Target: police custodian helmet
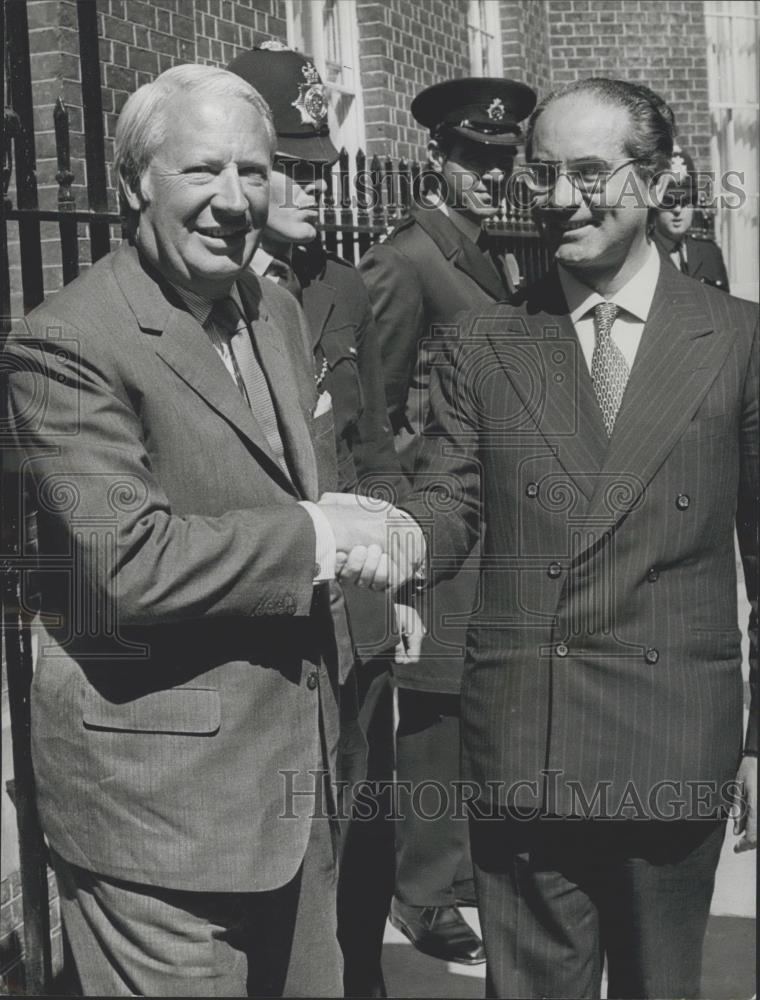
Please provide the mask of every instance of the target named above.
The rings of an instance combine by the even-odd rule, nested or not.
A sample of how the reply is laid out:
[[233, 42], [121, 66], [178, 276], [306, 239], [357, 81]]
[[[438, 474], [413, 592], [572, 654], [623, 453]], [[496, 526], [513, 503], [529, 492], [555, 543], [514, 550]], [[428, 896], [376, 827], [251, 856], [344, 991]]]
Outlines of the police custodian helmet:
[[316, 163], [331, 164], [337, 160], [339, 154], [329, 137], [327, 97], [325, 89], [312, 59], [276, 41], [268, 41], [234, 58], [226, 68], [241, 77], [259, 92], [271, 109], [277, 136], [277, 154], [291, 158]]

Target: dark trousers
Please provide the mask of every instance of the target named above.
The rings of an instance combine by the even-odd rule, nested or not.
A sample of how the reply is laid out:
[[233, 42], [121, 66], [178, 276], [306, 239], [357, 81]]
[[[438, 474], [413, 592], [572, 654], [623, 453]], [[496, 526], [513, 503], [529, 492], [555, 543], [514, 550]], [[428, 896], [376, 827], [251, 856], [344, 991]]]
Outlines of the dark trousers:
[[356, 672], [359, 708], [359, 723], [368, 743], [366, 781], [356, 787], [356, 797], [344, 803], [348, 819], [342, 823], [343, 830], [338, 889], [338, 936], [344, 959], [344, 980], [347, 994], [355, 993], [379, 972], [384, 932], [394, 885], [394, 829], [392, 805], [392, 786], [394, 771], [394, 738], [393, 695], [390, 679], [390, 662], [387, 658], [377, 658], [360, 666]]
[[[396, 872], [395, 895], [404, 903], [419, 906], [453, 906], [457, 899], [471, 900], [474, 895], [467, 820], [462, 816], [455, 819], [459, 797], [455, 785], [460, 775], [459, 696], [412, 690], [400, 688], [399, 693], [399, 726], [397, 734], [397, 777], [399, 784], [399, 820], [396, 827]], [[445, 798], [447, 806], [442, 815], [435, 818]]]
[[302, 866], [290, 883], [269, 892], [205, 893], [159, 888], [109, 878], [72, 866], [56, 855], [53, 859], [59, 887], [61, 914], [84, 996], [227, 997], [254, 996], [342, 996], [341, 963], [335, 930], [335, 872], [333, 842], [328, 820], [315, 820]]
[[724, 821], [580, 821], [544, 818], [530, 821], [471, 819], [471, 839], [480, 918], [487, 960], [487, 997], [536, 997], [599, 998], [604, 957], [608, 966], [608, 997], [613, 998], [690, 998], [699, 996], [703, 942], [725, 826]]

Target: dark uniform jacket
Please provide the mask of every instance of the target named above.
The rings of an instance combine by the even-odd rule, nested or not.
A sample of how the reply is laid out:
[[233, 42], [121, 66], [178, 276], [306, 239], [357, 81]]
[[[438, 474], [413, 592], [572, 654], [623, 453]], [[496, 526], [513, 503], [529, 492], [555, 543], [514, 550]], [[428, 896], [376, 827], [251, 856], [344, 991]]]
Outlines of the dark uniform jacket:
[[[686, 253], [686, 269], [683, 273], [703, 283], [709, 284], [726, 292], [730, 291], [728, 276], [721, 251], [715, 242], [707, 238], [701, 238], [688, 234], [684, 238]], [[663, 256], [671, 265], [675, 265], [670, 255], [670, 246], [656, 231], [653, 235], [654, 242]]]
[[[302, 301], [312, 339], [316, 375], [320, 388], [331, 392], [338, 462], [338, 488], [345, 492], [369, 492], [381, 482], [388, 482], [393, 491], [398, 490], [404, 482], [388, 419], [377, 333], [366, 289], [356, 270], [351, 264], [314, 243], [306, 247], [294, 247], [292, 261], [293, 268], [302, 287]], [[388, 649], [396, 642], [395, 626], [390, 616], [390, 603], [387, 596], [350, 587], [345, 590], [356, 651], [360, 660]]]
[[[425, 342], [450, 331], [457, 314], [480, 306], [487, 312], [495, 303], [509, 298], [508, 284], [497, 261], [464, 236], [439, 208], [417, 208], [395, 228], [384, 243], [372, 246], [358, 267], [367, 286], [377, 325], [391, 422], [403, 467], [411, 474], [427, 409], [429, 373], [425, 355]], [[461, 676], [464, 630], [472, 609], [477, 583], [476, 555], [456, 579], [442, 584], [430, 595], [431, 605], [426, 616], [430, 633], [424, 641], [422, 662], [407, 668], [397, 668], [396, 674], [403, 686], [442, 692], [458, 693]], [[455, 615], [458, 620], [441, 623]]]

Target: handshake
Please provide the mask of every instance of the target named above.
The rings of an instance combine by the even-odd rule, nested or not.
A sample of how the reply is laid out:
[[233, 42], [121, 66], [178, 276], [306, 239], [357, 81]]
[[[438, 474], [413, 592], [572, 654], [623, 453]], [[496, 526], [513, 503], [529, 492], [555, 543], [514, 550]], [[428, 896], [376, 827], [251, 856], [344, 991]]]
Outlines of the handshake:
[[320, 498], [318, 506], [330, 523], [336, 542], [336, 576], [344, 583], [350, 583], [375, 590], [396, 589], [414, 577], [424, 578], [426, 547], [422, 530], [414, 519], [388, 502], [360, 495], [343, 493], [326, 493]]

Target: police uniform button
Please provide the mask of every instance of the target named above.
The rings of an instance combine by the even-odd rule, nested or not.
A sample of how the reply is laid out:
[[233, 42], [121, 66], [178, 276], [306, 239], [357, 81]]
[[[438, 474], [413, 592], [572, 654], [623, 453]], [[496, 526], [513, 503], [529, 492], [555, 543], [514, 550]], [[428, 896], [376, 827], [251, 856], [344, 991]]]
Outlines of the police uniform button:
[[558, 578], [562, 573], [562, 565], [558, 562], [553, 562], [548, 565], [547, 572], [548, 576], [552, 579]]
[[538, 483], [532, 482], [526, 485], [526, 495], [530, 498], [537, 498], [539, 491]]
[[648, 582], [652, 583], [656, 582], [659, 578], [659, 570], [655, 567], [653, 567], [648, 570], [647, 577]]
[[318, 687], [319, 681], [318, 673], [315, 671], [311, 671], [307, 677], [306, 685], [309, 690], [314, 690]]
[[676, 498], [676, 506], [678, 510], [684, 511], [688, 509], [690, 505], [690, 499], [688, 495], [684, 494], [679, 494]]
[[563, 643], [561, 643], [556, 646], [555, 651], [557, 656], [563, 658], [567, 656], [569, 652], [568, 646]]
[[647, 663], [652, 664], [656, 664], [659, 659], [659, 651], [655, 648], [651, 647], [646, 650], [645, 655], [645, 659]]

